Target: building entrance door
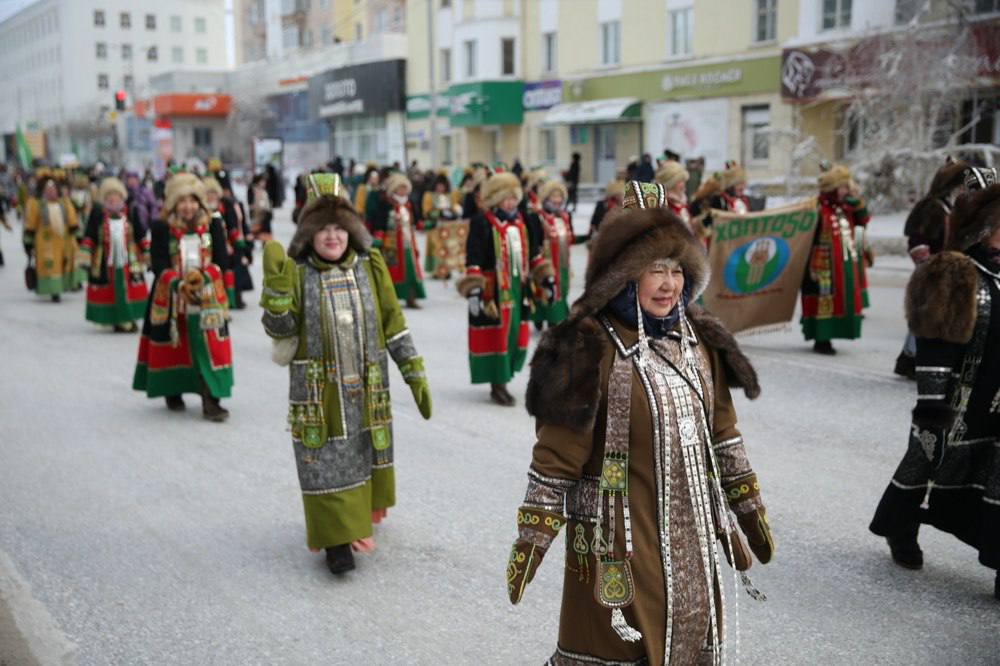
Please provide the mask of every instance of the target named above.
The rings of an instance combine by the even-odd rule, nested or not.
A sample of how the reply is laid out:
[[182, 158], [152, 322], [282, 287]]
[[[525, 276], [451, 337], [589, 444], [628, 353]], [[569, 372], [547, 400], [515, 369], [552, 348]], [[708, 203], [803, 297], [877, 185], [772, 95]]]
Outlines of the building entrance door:
[[614, 125], [594, 125], [594, 156], [595, 162], [594, 171], [597, 183], [602, 184], [607, 183], [615, 177], [617, 171], [616, 148], [616, 129]]

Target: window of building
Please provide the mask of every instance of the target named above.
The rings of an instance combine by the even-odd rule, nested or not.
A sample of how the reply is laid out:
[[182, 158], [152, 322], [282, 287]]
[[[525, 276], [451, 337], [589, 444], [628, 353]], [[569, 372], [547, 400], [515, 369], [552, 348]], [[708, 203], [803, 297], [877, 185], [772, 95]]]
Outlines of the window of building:
[[302, 43], [303, 47], [307, 48], [311, 48], [313, 44], [313, 34], [311, 30], [306, 30], [302, 36]]
[[363, 27], [361, 23], [355, 23], [355, 41], [361, 41], [363, 37]]
[[196, 49], [196, 62], [199, 64], [207, 64], [208, 59], [207, 48], [200, 47]]
[[550, 128], [540, 130], [541, 160], [548, 164], [554, 164], [556, 161], [556, 147], [555, 130]]
[[147, 51], [147, 61], [154, 62], [158, 60], [158, 50], [156, 46], [151, 46]]
[[512, 38], [503, 38], [501, 41], [501, 60], [502, 64], [501, 75], [515, 75], [515, 40]]
[[195, 32], [202, 34], [206, 32], [206, 19], [203, 17], [195, 17], [194, 22]]
[[444, 83], [449, 83], [452, 79], [451, 54], [451, 48], [445, 48], [440, 50], [441, 76], [441, 81]]
[[453, 163], [453, 144], [452, 137], [446, 134], [441, 137], [441, 147], [442, 163], [447, 165]]
[[209, 127], [193, 127], [193, 142], [195, 147], [208, 150], [212, 148], [212, 129]]
[[105, 12], [102, 10], [94, 10], [93, 20], [95, 27], [105, 27]]
[[776, 24], [777, 0], [755, 0], [755, 42], [773, 41], [776, 37]]
[[556, 71], [557, 67], [557, 34], [553, 32], [543, 34], [543, 71], [547, 73], [552, 73]]
[[472, 78], [476, 76], [477, 67], [476, 54], [476, 44], [475, 40], [468, 40], [463, 43], [465, 62], [465, 78]]
[[768, 104], [758, 106], [745, 106], [742, 110], [742, 118], [743, 160], [744, 164], [762, 164], [766, 165], [769, 158], [770, 132], [769, 109]]
[[982, 14], [1000, 12], [1000, 0], [975, 0], [975, 4], [974, 9], [976, 14]]
[[103, 73], [97, 75], [97, 85], [99, 89], [104, 90], [109, 89], [109, 82], [108, 75]]
[[131, 60], [133, 56], [132, 44], [121, 44], [121, 54], [123, 60]]
[[123, 78], [123, 86], [126, 91], [132, 91], [134, 87], [134, 79], [133, 75], [127, 74]]
[[670, 56], [675, 57], [689, 55], [691, 51], [693, 32], [693, 9], [690, 7], [669, 12], [670, 32], [670, 48], [669, 52]]
[[604, 65], [614, 65], [620, 62], [620, 21], [611, 21], [601, 24], [602, 48], [602, 58], [601, 63]]
[[182, 21], [181, 17], [177, 15], [174, 15], [170, 17], [171, 32], [182, 32]]
[[896, 24], [902, 24], [909, 23], [918, 13], [924, 0], [895, 0], [895, 10], [894, 15]]
[[386, 9], [381, 9], [376, 13], [375, 20], [375, 33], [382, 33], [387, 31], [388, 23], [388, 13]]
[[300, 45], [300, 34], [298, 24], [290, 24], [282, 28], [282, 49], [289, 50], [297, 49]]
[[822, 0], [822, 29], [827, 30], [850, 27], [851, 22], [851, 16], [852, 0]]
[[131, 26], [131, 18], [129, 12], [120, 12], [120, 27], [123, 29], [129, 29]]
[[145, 26], [147, 30], [156, 30], [156, 16], [153, 14], [146, 14], [145, 19]]
[[171, 55], [171, 59], [173, 63], [183, 63], [183, 48], [176, 46], [172, 48]]
[[326, 26], [324, 26], [321, 31], [321, 39], [323, 45], [328, 45], [332, 43], [332, 34], [330, 28]]
[[95, 44], [96, 50], [96, 57], [99, 59], [107, 59], [107, 44], [103, 42], [99, 42]]
[[452, 4], [451, 0], [441, 0], [441, 8], [449, 8], [453, 5]]

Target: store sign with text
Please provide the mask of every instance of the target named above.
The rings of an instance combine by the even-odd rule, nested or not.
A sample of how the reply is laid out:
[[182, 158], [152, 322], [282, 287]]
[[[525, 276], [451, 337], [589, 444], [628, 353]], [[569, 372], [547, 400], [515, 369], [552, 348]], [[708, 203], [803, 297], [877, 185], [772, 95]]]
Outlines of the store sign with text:
[[549, 109], [563, 102], [562, 80], [546, 80], [548, 81], [530, 82], [525, 83], [522, 100], [524, 111], [537, 111]]
[[387, 113], [406, 110], [405, 83], [405, 60], [392, 60], [332, 69], [309, 78], [309, 93], [311, 116], [318, 118], [330, 118], [355, 115], [383, 115]]

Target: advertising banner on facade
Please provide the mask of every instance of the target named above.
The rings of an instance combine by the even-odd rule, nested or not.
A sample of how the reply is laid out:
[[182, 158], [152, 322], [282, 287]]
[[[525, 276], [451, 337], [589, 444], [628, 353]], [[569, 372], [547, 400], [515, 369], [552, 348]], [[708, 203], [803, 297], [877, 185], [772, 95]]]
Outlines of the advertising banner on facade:
[[530, 82], [525, 82], [522, 100], [524, 111], [535, 111], [546, 110], [562, 103], [562, 80], [549, 80], [548, 81]]
[[406, 110], [405, 79], [405, 61], [400, 59], [356, 65], [328, 70], [309, 79], [310, 110], [313, 118], [330, 118], [359, 115], [373, 116]]
[[644, 145], [649, 152], [658, 154], [666, 148], [687, 157], [703, 157], [708, 171], [723, 169], [728, 156], [729, 103], [728, 99], [715, 99], [647, 104], [644, 116]]
[[808, 199], [788, 206], [742, 215], [716, 210], [712, 211], [713, 226], [709, 256], [712, 278], [703, 296], [706, 307], [723, 321], [731, 332], [759, 330], [786, 324], [792, 320], [804, 272], [812, 244], [817, 218], [816, 199]]

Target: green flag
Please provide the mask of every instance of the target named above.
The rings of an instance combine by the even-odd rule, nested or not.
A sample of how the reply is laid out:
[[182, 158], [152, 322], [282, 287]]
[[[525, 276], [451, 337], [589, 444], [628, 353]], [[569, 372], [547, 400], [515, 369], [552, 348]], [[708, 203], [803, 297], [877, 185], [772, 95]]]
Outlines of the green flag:
[[17, 157], [23, 169], [30, 169], [33, 162], [33, 156], [30, 148], [19, 125], [16, 127], [16, 143]]

